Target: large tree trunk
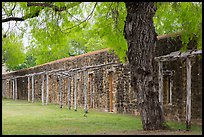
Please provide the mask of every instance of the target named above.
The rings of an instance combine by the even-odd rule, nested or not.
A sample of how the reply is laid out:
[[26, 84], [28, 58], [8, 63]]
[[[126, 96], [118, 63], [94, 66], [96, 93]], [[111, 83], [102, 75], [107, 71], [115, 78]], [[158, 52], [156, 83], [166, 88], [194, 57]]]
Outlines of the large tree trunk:
[[126, 39], [128, 43], [128, 49], [127, 56], [129, 61], [131, 73], [131, 84], [135, 92], [137, 92], [137, 101], [140, 112], [142, 118], [143, 130], [156, 130], [165, 128], [164, 122], [164, 118], [161, 106], [158, 99], [158, 93], [155, 87], [156, 82], [154, 78], [155, 74], [154, 75], [153, 62], [155, 50], [156, 36], [155, 29], [153, 23], [153, 17], [156, 10], [153, 2], [139, 2], [133, 3], [126, 2], [127, 14], [126, 21], [124, 29]]

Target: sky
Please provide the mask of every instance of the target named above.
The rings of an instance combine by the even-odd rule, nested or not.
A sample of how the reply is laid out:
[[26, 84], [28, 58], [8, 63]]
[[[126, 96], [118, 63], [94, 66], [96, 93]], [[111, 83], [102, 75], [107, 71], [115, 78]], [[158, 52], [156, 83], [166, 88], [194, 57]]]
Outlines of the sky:
[[[5, 32], [6, 31], [10, 32], [13, 31], [17, 31], [17, 29], [15, 25], [15, 21], [12, 21], [4, 23], [2, 23], [2, 28]], [[29, 33], [30, 29], [28, 28], [27, 27], [26, 33], [24, 35], [23, 39], [23, 43], [24, 47], [28, 46], [29, 42], [28, 44], [29, 41], [28, 39], [29, 37]], [[18, 27], [24, 27], [24, 22], [19, 23], [21, 22], [17, 23], [20, 24]], [[10, 28], [9, 28], [9, 24], [10, 22]], [[9, 29], [9, 31], [8, 31], [8, 27]]]

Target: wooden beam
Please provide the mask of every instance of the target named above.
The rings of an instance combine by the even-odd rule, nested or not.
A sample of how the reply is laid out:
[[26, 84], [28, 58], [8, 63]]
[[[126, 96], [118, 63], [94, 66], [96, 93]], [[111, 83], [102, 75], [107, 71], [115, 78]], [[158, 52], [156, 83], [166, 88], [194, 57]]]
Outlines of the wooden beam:
[[159, 73], [157, 74], [159, 74], [158, 78], [159, 86], [159, 101], [161, 104], [162, 109], [163, 107], [163, 62], [159, 61], [158, 63], [159, 67]]
[[34, 103], [34, 85], [35, 87], [34, 80], [34, 75], [32, 75], [32, 103]]
[[48, 100], [49, 102], [48, 98], [49, 100], [49, 75], [50, 74], [46, 73], [46, 105], [48, 105]]
[[178, 51], [172, 52], [169, 54], [157, 57], [154, 58], [155, 61], [171, 61], [179, 59], [177, 58], [182, 58], [187, 59], [185, 58], [192, 57], [198, 55], [202, 55], [202, 50], [189, 50], [185, 52]]
[[83, 88], [84, 92], [84, 109], [85, 113], [88, 113], [87, 98], [87, 83], [88, 75], [87, 77], [88, 73], [87, 71], [84, 71], [84, 90]]
[[44, 73], [42, 76], [42, 85], [41, 89], [42, 95], [41, 93], [42, 101], [42, 105], [44, 105]]
[[186, 61], [187, 77], [187, 89], [186, 87], [187, 92], [187, 96], [186, 100], [187, 98], [186, 105], [186, 130], [189, 130], [191, 127], [191, 62], [189, 58], [187, 58]]
[[28, 77], [28, 102], [30, 102], [30, 77]]
[[77, 73], [74, 77], [74, 110], [77, 111]]
[[68, 108], [70, 111], [71, 107], [71, 91], [70, 93], [71, 87], [71, 80], [72, 79], [68, 78]]
[[180, 36], [182, 32], [176, 32], [178, 33], [173, 33], [161, 35], [157, 36], [157, 40], [159, 40], [171, 37], [172, 38], [173, 37]]
[[[96, 65], [92, 66], [87, 66], [79, 68], [69, 69], [71, 70], [67, 71], [64, 69], [60, 69], [44, 72], [45, 71], [41, 72], [35, 73], [23, 75], [21, 76], [17, 76], [13, 77], [12, 75], [12, 77], [2, 78], [2, 80], [7, 79], [12, 79], [17, 78], [26, 77], [34, 75], [39, 75], [47, 73], [50, 74], [55, 73], [59, 73], [59, 75], [62, 71], [63, 73], [61, 74], [66, 73], [68, 73], [65, 75], [71, 76], [68, 74], [72, 74], [74, 71], [75, 73], [84, 71], [88, 69], [92, 69], [97, 68], [99, 69], [106, 66], [113, 65], [115, 66], [113, 67], [115, 67], [119, 65], [122, 65], [122, 63], [118, 63], [120, 64], [113, 62], [108, 62], [110, 63]], [[11, 74], [17, 72], [21, 72], [24, 70], [18, 70], [20, 71], [15, 71], [11, 73], [8, 74]], [[28, 70], [28, 69], [24, 69], [27, 70]], [[113, 64], [117, 64], [115, 65]], [[38, 67], [40, 67], [39, 65]], [[28, 68], [30, 69], [32, 68]]]
[[[13, 79], [17, 78], [28, 77], [34, 75], [34, 76], [43, 74], [47, 74], [48, 73], [49, 74], [56, 73], [60, 71], [65, 71], [65, 69], [57, 69], [59, 70], [55, 70], [44, 72], [45, 71], [41, 72], [35, 73], [23, 75], [21, 76], [14, 76], [16, 77], [12, 76], [5, 78], [2, 77], [2, 80], [7, 79]], [[24, 70], [29, 70], [27, 69], [21, 69], [23, 70], [16, 71], [9, 73], [6, 74], [11, 74], [17, 72], [22, 72]], [[30, 67], [29, 69], [31, 69]]]

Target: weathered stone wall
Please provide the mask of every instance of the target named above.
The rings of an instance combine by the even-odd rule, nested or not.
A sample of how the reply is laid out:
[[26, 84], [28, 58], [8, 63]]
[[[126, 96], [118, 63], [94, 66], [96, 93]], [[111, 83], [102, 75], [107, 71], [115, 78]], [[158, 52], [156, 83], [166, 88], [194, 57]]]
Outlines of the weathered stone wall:
[[[163, 70], [166, 71], [172, 71], [174, 72], [173, 76], [170, 76], [164, 75], [163, 80], [164, 85], [163, 98], [164, 112], [167, 120], [168, 119], [179, 121], [185, 121], [186, 113], [186, 86], [187, 80], [186, 63], [186, 59], [179, 59], [179, 58], [176, 60], [163, 62]], [[202, 58], [199, 54], [199, 56], [191, 57], [190, 59], [192, 64], [191, 73], [191, 117], [193, 121], [199, 120], [200, 123], [202, 119]], [[172, 52], [177, 51], [181, 49], [182, 41], [181, 43], [180, 37], [177, 37], [173, 39], [172, 38], [168, 38], [160, 40], [157, 44], [156, 56], [159, 56], [168, 54]], [[172, 89], [172, 104], [169, 103], [170, 99], [169, 98], [170, 79], [172, 79], [173, 88]], [[191, 41], [188, 45], [187, 49], [196, 49], [195, 45], [195, 41]], [[156, 69], [156, 73], [158, 74], [158, 67], [159, 66], [155, 65]]]
[[[139, 114], [136, 103], [136, 92], [133, 91], [130, 82], [130, 72], [128, 63], [122, 65], [117, 56], [105, 49], [98, 51], [77, 56], [63, 59], [55, 61], [31, 68], [17, 71], [12, 73], [4, 74], [3, 78], [14, 76], [23, 75], [46, 71], [61, 69], [68, 71], [72, 69], [98, 65], [107, 64], [111, 62], [117, 63], [96, 68], [90, 68], [86, 70], [88, 74], [86, 78], [84, 75], [84, 71], [79, 71], [72, 76], [73, 77], [62, 78], [62, 101], [63, 107], [68, 107], [68, 81], [70, 81], [71, 89], [71, 109], [74, 109], [75, 74], [76, 75], [77, 107], [84, 107], [84, 103], [85, 99], [84, 94], [84, 82], [87, 77], [87, 96], [88, 109], [95, 108], [103, 111], [124, 113]], [[179, 59], [175, 61], [164, 62], [164, 70], [174, 71], [174, 75], [172, 77], [173, 82], [172, 97], [172, 104], [169, 104], [169, 76], [164, 76], [164, 96], [163, 100], [164, 104], [164, 112], [167, 119], [184, 120], [185, 118], [186, 90], [186, 66], [185, 61]], [[192, 119], [202, 119], [202, 65], [200, 57], [192, 58], [191, 59], [193, 63], [192, 68]], [[169, 38], [162, 39], [157, 42], [156, 51], [156, 56], [166, 55], [181, 48], [181, 42], [179, 36], [175, 39]], [[53, 103], [60, 104], [59, 79], [57, 75], [51, 74], [49, 76], [49, 103]], [[28, 99], [28, 77], [17, 78], [18, 90], [17, 99]], [[2, 80], [2, 97], [13, 98], [12, 88], [12, 80], [6, 79], [8, 80]], [[35, 98], [34, 101], [41, 101], [42, 74], [34, 77]], [[46, 99], [46, 79], [44, 79], [44, 96]], [[155, 74], [158, 74], [158, 65], [155, 61], [154, 65], [155, 67]], [[192, 49], [193, 47], [191, 42], [188, 49]], [[32, 88], [31, 83], [31, 76], [30, 79], [30, 93]], [[156, 77], [155, 81], [157, 81]]]
[[[181, 60], [170, 61], [172, 62], [165, 62], [164, 65], [164, 70], [169, 70], [174, 71], [174, 75], [172, 77], [173, 84], [172, 95], [172, 104], [169, 103], [169, 98], [168, 100], [169, 94], [169, 80], [170, 76], [164, 76], [164, 104], [164, 108], [165, 116], [167, 116], [167, 118], [174, 119], [180, 121], [180, 120], [184, 121], [185, 120], [186, 108], [186, 85], [187, 81], [186, 76], [186, 62], [187, 61], [179, 59]], [[192, 119], [202, 119], [202, 76], [201, 78], [202, 72], [202, 61], [200, 57], [196, 56], [195, 58], [191, 58], [192, 67], [192, 71], [191, 72], [192, 76], [191, 81], [192, 81], [191, 88], [191, 109], [191, 113]]]
[[[115, 113], [117, 110], [115, 107], [115, 102], [117, 102], [116, 95], [117, 90], [115, 89], [117, 82], [117, 75], [115, 75], [116, 71], [113, 70], [118, 68], [116, 66], [114, 67], [113, 65], [109, 65], [100, 67], [96, 69], [97, 68], [91, 68], [86, 70], [89, 74], [88, 73], [87, 88], [87, 97], [88, 107], [93, 108], [98, 108], [104, 111], [110, 111], [109, 89], [110, 85], [109, 76], [111, 72], [112, 78], [113, 89], [112, 94], [112, 108]], [[4, 75], [3, 77], [22, 75], [30, 74], [39, 72], [55, 70], [60, 69], [70, 70], [72, 69], [79, 68], [87, 66], [92, 66], [111, 63], [111, 62], [115, 62], [116, 64], [120, 63], [118, 58], [114, 54], [106, 52], [109, 50], [103, 50], [78, 56], [77, 57], [73, 57], [50, 63], [23, 70], [18, 71]], [[59, 78], [55, 75], [50, 74], [49, 77], [49, 103], [55, 103], [59, 104]], [[74, 76], [69, 78], [62, 78], [62, 98], [63, 106], [67, 108], [68, 100], [68, 79], [71, 81], [71, 108], [75, 107], [74, 106], [74, 92], [75, 88], [74, 83], [75, 83]], [[84, 72], [82, 71], [77, 73], [77, 106], [84, 107]], [[17, 99], [28, 99], [28, 77], [17, 78], [17, 88], [18, 92]], [[41, 97], [42, 91], [41, 92], [42, 80], [42, 75], [34, 75], [34, 101], [41, 101]], [[8, 79], [2, 81], [3, 83], [7, 82], [7, 86], [3, 86], [6, 90], [4, 97], [12, 98], [12, 82]], [[44, 97], [46, 97], [46, 80], [44, 80]], [[30, 93], [32, 89], [31, 77], [30, 78]], [[31, 100], [31, 94], [30, 97]]]

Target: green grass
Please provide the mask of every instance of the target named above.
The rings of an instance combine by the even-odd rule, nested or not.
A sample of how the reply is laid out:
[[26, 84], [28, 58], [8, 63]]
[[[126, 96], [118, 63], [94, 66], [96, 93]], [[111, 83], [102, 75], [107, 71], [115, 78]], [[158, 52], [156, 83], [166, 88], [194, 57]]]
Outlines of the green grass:
[[[30, 103], [24, 100], [20, 100], [14, 101], [10, 99], [2, 99], [2, 134], [4, 135], [8, 134], [19, 135], [19, 134], [24, 135], [41, 135], [45, 134], [52, 135], [77, 134], [99, 134], [125, 131], [142, 130], [142, 125], [140, 117], [124, 114], [119, 114], [103, 112], [91, 109], [87, 115], [87, 117], [83, 116], [84, 112], [82, 108], [80, 108], [76, 111], [72, 110], [68, 110], [66, 106], [60, 110], [59, 105], [50, 104], [46, 106], [42, 106], [40, 102]], [[174, 129], [185, 129], [185, 124], [178, 125], [178, 124], [171, 122], [167, 124], [169, 124]], [[201, 126], [192, 126], [193, 131], [194, 130], [199, 132], [203, 131]]]

